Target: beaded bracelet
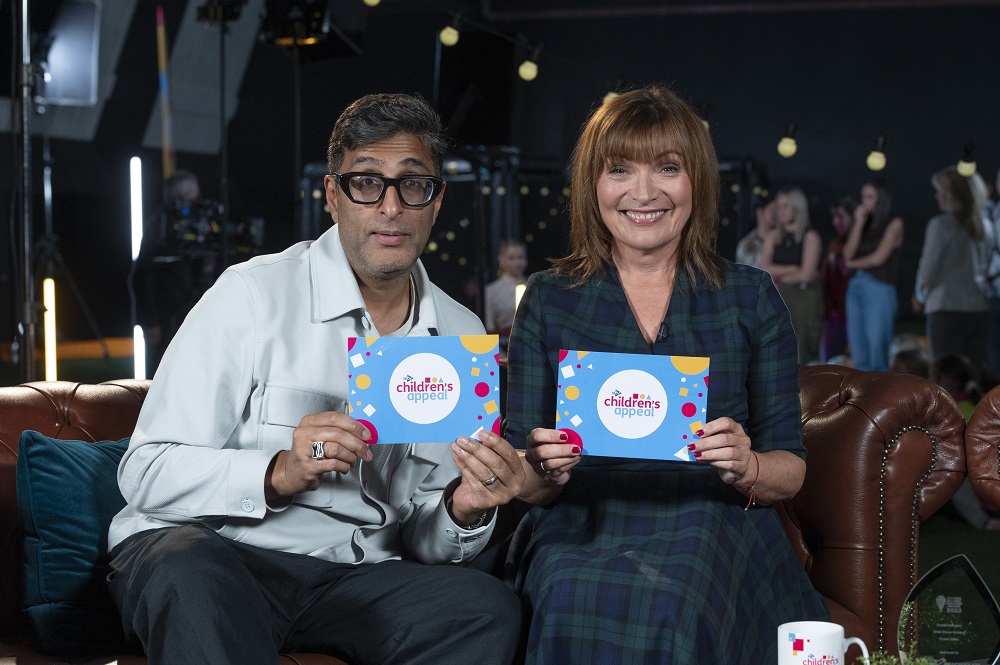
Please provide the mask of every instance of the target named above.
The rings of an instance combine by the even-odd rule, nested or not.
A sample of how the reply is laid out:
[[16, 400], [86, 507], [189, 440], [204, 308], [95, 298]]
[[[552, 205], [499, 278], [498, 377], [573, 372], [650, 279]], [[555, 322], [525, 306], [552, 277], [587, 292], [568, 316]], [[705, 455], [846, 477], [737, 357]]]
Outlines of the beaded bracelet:
[[754, 457], [757, 469], [754, 481], [752, 482], [750, 486], [741, 486], [742, 489], [749, 492], [749, 499], [747, 504], [745, 507], [745, 511], [751, 507], [756, 505], [755, 485], [759, 478], [760, 468], [759, 459], [756, 453], [751, 449], [751, 453]]

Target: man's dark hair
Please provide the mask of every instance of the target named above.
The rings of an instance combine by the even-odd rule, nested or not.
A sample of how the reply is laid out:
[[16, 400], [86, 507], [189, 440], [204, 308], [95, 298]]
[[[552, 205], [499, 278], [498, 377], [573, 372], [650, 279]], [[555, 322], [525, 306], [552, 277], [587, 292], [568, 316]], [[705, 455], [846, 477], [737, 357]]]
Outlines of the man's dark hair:
[[328, 143], [327, 156], [327, 167], [330, 174], [339, 171], [346, 152], [378, 143], [399, 134], [409, 134], [418, 138], [429, 152], [433, 160], [435, 174], [441, 176], [443, 159], [448, 148], [448, 144], [439, 115], [420, 95], [396, 94], [372, 94], [363, 97], [352, 103], [343, 113], [335, 124]]

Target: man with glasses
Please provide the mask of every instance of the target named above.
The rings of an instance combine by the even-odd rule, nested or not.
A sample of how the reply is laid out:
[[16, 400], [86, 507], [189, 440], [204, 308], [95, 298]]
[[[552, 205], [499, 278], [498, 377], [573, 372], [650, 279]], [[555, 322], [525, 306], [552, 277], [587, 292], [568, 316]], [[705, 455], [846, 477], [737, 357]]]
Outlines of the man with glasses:
[[193, 309], [165, 355], [119, 469], [119, 483], [128, 504], [114, 520], [108, 537], [113, 561], [108, 583], [128, 633], [140, 641], [151, 663], [274, 663], [281, 652], [321, 652], [362, 663], [506, 663], [511, 661], [520, 626], [519, 601], [503, 584], [486, 574], [453, 564], [471, 560], [489, 540], [497, 508], [518, 494], [524, 475], [517, 453], [498, 435], [482, 431], [480, 441], [459, 435], [455, 444], [369, 445], [370, 432], [348, 414], [347, 337], [482, 334], [482, 322], [431, 283], [418, 259], [441, 205], [444, 138], [439, 116], [420, 98], [406, 95], [369, 95], [352, 104], [337, 121], [329, 141], [326, 195], [335, 225], [318, 239], [229, 268]]

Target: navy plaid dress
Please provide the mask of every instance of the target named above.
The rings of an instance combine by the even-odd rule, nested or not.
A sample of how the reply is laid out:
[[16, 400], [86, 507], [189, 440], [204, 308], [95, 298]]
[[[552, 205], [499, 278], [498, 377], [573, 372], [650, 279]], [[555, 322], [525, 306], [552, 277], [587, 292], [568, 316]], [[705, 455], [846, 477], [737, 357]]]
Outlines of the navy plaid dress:
[[[528, 664], [767, 664], [776, 662], [776, 628], [790, 620], [829, 620], [829, 612], [792, 551], [775, 510], [761, 506], [745, 512], [746, 497], [720, 480], [717, 471], [709, 465], [593, 457], [580, 462], [560, 497], [552, 505], [531, 508], [518, 526], [507, 553], [504, 577], [522, 598], [526, 614], [525, 659]], [[506, 436], [515, 447], [523, 447], [531, 428], [554, 426], [559, 349], [702, 356], [711, 358], [707, 421], [726, 415], [744, 424], [756, 451], [783, 449], [804, 457], [798, 389], [797, 345], [787, 311], [767, 273], [747, 266], [728, 264], [724, 287], [712, 288], [699, 280], [696, 292], [680, 270], [659, 337], [650, 349], [635, 321], [614, 270], [601, 273], [577, 288], [550, 270], [531, 276], [519, 306], [509, 346]]]

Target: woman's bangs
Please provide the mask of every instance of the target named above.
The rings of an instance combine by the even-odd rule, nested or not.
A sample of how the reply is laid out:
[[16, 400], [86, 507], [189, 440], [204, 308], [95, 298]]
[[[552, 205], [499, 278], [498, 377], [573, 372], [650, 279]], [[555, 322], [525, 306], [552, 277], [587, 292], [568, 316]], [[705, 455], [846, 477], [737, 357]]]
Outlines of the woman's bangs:
[[622, 159], [637, 162], [653, 162], [668, 152], [679, 153], [683, 159], [686, 149], [674, 137], [678, 133], [669, 131], [660, 120], [655, 124], [633, 124], [608, 133], [600, 154], [599, 163], [606, 164], [609, 160]]

